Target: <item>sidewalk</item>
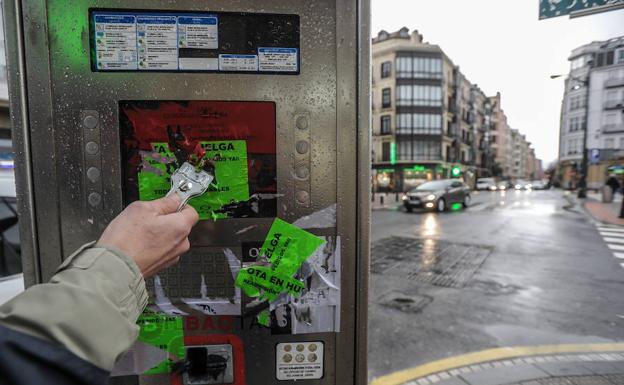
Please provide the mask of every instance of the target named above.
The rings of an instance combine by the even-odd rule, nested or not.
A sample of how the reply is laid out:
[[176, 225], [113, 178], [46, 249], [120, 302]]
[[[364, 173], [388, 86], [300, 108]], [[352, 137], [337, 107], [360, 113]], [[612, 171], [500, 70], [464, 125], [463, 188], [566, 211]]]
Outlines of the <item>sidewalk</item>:
[[401, 198], [404, 193], [395, 194], [397, 193], [375, 193], [373, 202], [371, 204], [371, 210], [398, 210], [401, 208], [402, 202]]
[[588, 191], [587, 195], [587, 199], [584, 205], [585, 208], [596, 220], [606, 224], [620, 225], [624, 225], [624, 219], [618, 217], [622, 202], [622, 194], [616, 194], [612, 203], [602, 203], [602, 197], [600, 193], [597, 193]]
[[[500, 348], [453, 357], [374, 379], [370, 385], [547, 385], [624, 385], [624, 344], [607, 344], [579, 345], [561, 345], [534, 347]], [[545, 354], [534, 354], [544, 350]]]

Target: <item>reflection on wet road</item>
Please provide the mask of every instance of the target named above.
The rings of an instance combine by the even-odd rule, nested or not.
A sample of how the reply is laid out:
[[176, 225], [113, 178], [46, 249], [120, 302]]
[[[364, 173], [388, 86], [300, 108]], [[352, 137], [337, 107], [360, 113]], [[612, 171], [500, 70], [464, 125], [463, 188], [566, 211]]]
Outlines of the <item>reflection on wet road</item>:
[[560, 191], [509, 191], [492, 193], [486, 192], [473, 194], [473, 203], [469, 209], [442, 213], [406, 213], [402, 211], [373, 211], [369, 344], [369, 376], [374, 377], [446, 357], [495, 347], [540, 344], [614, 342], [624, 338], [624, 304], [624, 271], [585, 213]]

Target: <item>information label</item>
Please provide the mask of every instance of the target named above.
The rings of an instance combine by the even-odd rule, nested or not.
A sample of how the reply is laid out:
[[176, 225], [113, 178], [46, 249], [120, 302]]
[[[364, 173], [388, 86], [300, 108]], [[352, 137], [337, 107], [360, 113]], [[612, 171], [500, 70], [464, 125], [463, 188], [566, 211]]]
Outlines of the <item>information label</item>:
[[96, 65], [98, 69], [115, 70], [137, 70], [137, 51], [136, 20], [135, 16], [129, 15], [97, 15], [94, 19], [95, 32], [96, 58]]
[[298, 72], [298, 49], [294, 48], [258, 48], [259, 71], [284, 72]]
[[165, 70], [178, 70], [178, 54], [177, 35], [176, 16], [137, 16], [137, 38], [138, 60], [138, 68], [142, 70], [148, 69]]
[[219, 56], [219, 69], [223, 71], [258, 71], [258, 59], [257, 55], [237, 55], [223, 54]]
[[218, 49], [218, 20], [216, 16], [203, 17], [191, 16], [180, 16], [178, 19], [178, 26], [179, 48]]
[[281, 380], [322, 379], [324, 370], [324, 346], [323, 342], [318, 341], [316, 342], [297, 342], [279, 343], [276, 347], [276, 379]]

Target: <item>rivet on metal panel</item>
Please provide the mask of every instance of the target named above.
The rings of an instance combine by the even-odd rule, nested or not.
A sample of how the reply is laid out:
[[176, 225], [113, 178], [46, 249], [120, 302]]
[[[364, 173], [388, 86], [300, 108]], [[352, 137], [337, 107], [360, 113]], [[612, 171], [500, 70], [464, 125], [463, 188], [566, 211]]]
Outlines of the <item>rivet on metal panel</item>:
[[309, 202], [309, 193], [306, 191], [300, 190], [302, 191], [297, 191], [296, 195], [296, 199], [298, 203], [303, 204], [308, 204]]
[[89, 113], [89, 114], [84, 116], [82, 121], [84, 128], [91, 129], [93, 129], [97, 127], [99, 123], [99, 118], [97, 114], [93, 114]]
[[91, 192], [88, 197], [88, 201], [91, 206], [96, 207], [100, 205], [102, 198], [100, 194], [96, 192]]
[[94, 167], [90, 167], [87, 171], [87, 173], [86, 174], [88, 179], [93, 183], [95, 183], [99, 181], [100, 177], [100, 171], [98, 168]]
[[95, 155], [98, 153], [99, 149], [99, 145], [95, 142], [91, 142], [93, 141], [86, 143], [85, 148], [87, 154], [91, 155]]
[[304, 130], [308, 128], [308, 120], [306, 116], [298, 116], [296, 119], [296, 125], [298, 129]]
[[309, 170], [308, 168], [304, 166], [299, 166], [295, 171], [297, 177], [301, 179], [306, 179], [309, 175]]
[[299, 140], [296, 144], [296, 149], [299, 154], [306, 154], [309, 150], [309, 144], [307, 141], [303, 140]]

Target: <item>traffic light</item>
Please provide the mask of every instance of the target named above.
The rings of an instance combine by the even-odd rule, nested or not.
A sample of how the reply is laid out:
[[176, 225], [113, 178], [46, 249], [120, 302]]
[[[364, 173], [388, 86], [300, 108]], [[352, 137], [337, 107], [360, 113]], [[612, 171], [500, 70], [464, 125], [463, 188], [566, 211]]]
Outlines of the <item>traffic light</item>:
[[461, 173], [461, 171], [460, 167], [456, 166], [453, 166], [451, 169], [451, 176], [454, 177], [459, 177]]

